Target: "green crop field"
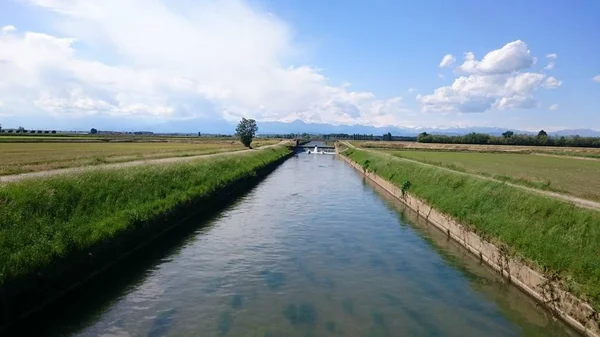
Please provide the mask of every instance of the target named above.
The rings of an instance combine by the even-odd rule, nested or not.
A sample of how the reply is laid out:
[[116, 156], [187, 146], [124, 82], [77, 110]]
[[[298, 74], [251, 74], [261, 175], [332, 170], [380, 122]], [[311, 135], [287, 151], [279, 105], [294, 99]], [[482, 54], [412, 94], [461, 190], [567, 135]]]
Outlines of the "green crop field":
[[[49, 170], [53, 169], [122, 162], [147, 159], [190, 156], [241, 150], [245, 149], [240, 142], [232, 139], [224, 140], [203, 140], [199, 141], [197, 137], [194, 142], [171, 141], [167, 142], [111, 142], [89, 143], [74, 142], [48, 143], [43, 142], [27, 143], [0, 143], [0, 175], [5, 175]], [[278, 143], [279, 139], [256, 139], [252, 145], [256, 147]]]
[[410, 150], [433, 151], [471, 152], [492, 152], [521, 153], [529, 154], [536, 153], [551, 155], [595, 158], [600, 159], [600, 148], [572, 147], [529, 146], [511, 145], [456, 144], [430, 143], [425, 143], [401, 141], [351, 141], [356, 146], [362, 148], [384, 149], [395, 150]]
[[442, 151], [385, 151], [395, 156], [415, 160], [464, 172], [479, 174], [531, 187], [561, 192], [589, 200], [600, 201], [600, 160], [589, 160], [566, 157], [558, 157], [519, 153], [454, 152]]

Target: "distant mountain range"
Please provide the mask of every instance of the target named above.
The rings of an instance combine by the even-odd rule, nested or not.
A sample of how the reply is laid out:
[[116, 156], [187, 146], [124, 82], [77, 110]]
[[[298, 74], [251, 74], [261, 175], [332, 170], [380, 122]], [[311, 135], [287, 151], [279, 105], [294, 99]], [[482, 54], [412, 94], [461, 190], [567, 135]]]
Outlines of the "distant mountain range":
[[[454, 128], [408, 128], [391, 126], [385, 127], [379, 127], [360, 125], [338, 125], [311, 123], [307, 123], [297, 120], [291, 123], [273, 122], [258, 122], [260, 134], [312, 133], [317, 134], [335, 133], [356, 134], [365, 134], [382, 135], [389, 132], [393, 135], [398, 136], [415, 136], [422, 132], [434, 134], [453, 135], [462, 135], [473, 132], [490, 134], [499, 136], [505, 131], [510, 130], [519, 134], [536, 134], [537, 132], [519, 130], [494, 127], [476, 127]], [[600, 131], [589, 129], [567, 129], [547, 133], [552, 136], [562, 136], [577, 135], [587, 137], [600, 137]]]
[[[433, 134], [456, 135], [461, 135], [473, 132], [486, 133], [492, 135], [499, 135], [508, 130], [521, 134], [534, 134], [538, 132], [492, 127], [436, 128], [411, 128], [390, 126], [382, 127], [377, 127], [361, 125], [337, 125], [318, 123], [307, 123], [297, 120], [289, 123], [279, 122], [258, 122], [259, 134], [280, 134], [299, 133], [326, 134], [333, 133], [382, 135], [389, 132], [395, 136], [415, 136], [422, 132]], [[153, 124], [142, 120], [124, 123], [120, 120], [113, 119], [99, 120], [91, 126], [86, 122], [74, 123], [64, 120], [55, 121], [49, 120], [39, 125], [45, 125], [44, 129], [89, 131], [91, 127], [101, 130], [126, 131], [151, 131], [157, 133], [185, 133], [196, 134], [200, 132], [204, 134], [231, 134], [235, 132], [236, 124], [222, 119], [200, 118], [189, 120], [175, 120], [157, 124]], [[589, 129], [566, 129], [547, 133], [554, 136], [578, 135], [589, 137], [600, 137], [600, 131]], [[20, 125], [16, 122], [4, 121], [3, 125], [8, 128], [9, 124]], [[36, 128], [36, 126], [24, 125], [25, 127]]]

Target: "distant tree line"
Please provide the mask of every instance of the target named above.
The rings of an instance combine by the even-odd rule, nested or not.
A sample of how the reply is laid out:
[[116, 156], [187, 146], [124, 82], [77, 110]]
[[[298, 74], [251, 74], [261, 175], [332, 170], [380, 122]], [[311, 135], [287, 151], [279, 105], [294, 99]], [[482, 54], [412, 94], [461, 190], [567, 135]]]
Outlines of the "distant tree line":
[[0, 125], [0, 133], [21, 134], [55, 134], [58, 132], [55, 130], [30, 130], [23, 128], [25, 127], [20, 126], [16, 129], [3, 129]]
[[457, 136], [435, 135], [424, 132], [418, 135], [417, 141], [423, 143], [470, 144], [507, 145], [544, 146], [573, 147], [600, 147], [600, 137], [564, 136], [549, 136], [543, 129], [536, 135], [515, 134], [511, 131], [504, 132], [501, 136], [493, 136], [483, 133], [471, 133], [464, 135]]

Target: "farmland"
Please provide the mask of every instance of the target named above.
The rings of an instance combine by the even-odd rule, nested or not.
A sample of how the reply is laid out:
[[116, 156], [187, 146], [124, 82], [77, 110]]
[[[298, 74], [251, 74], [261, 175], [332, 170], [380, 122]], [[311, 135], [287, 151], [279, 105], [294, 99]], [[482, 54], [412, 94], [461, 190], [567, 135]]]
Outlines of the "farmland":
[[359, 147], [385, 149], [410, 150], [435, 151], [472, 152], [498, 152], [521, 153], [535, 153], [562, 156], [571, 156], [592, 158], [596, 158], [600, 159], [600, 148], [568, 147], [532, 146], [504, 145], [488, 145], [466, 144], [451, 144], [429, 143], [395, 141], [393, 142], [353, 141], [352, 143]]
[[[242, 144], [232, 138], [224, 140], [191, 138], [143, 138], [136, 141], [125, 141], [121, 138], [116, 141], [93, 141], [99, 138], [84, 138], [85, 142], [73, 141], [82, 137], [78, 137], [62, 142], [55, 142], [57, 137], [46, 137], [51, 139], [51, 142], [0, 142], [0, 175], [6, 175], [50, 170], [63, 168], [150, 159], [192, 156], [233, 151], [245, 149]], [[252, 145], [256, 147], [278, 143], [279, 139], [256, 139]], [[23, 136], [14, 138], [24, 139]]]
[[445, 151], [385, 151], [397, 157], [405, 158], [444, 167], [463, 172], [478, 174], [531, 187], [560, 192], [589, 200], [600, 201], [600, 160], [583, 160], [566, 157], [544, 156], [534, 154], [514, 153], [451, 152]]

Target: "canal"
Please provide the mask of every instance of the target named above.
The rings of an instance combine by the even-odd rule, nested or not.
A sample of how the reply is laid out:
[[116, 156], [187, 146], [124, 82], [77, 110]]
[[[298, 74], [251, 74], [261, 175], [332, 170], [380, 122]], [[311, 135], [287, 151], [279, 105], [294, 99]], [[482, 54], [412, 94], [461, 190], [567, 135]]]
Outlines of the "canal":
[[100, 282], [94, 282], [66, 306], [56, 309], [35, 327], [46, 336], [417, 336], [573, 336], [577, 335], [540, 308], [530, 299], [509, 285], [437, 230], [419, 220], [392, 197], [371, 184], [355, 171], [333, 155], [301, 153], [285, 162], [251, 191], [211, 219], [196, 219], [195, 230], [164, 248], [158, 249], [122, 271], [113, 271]]

